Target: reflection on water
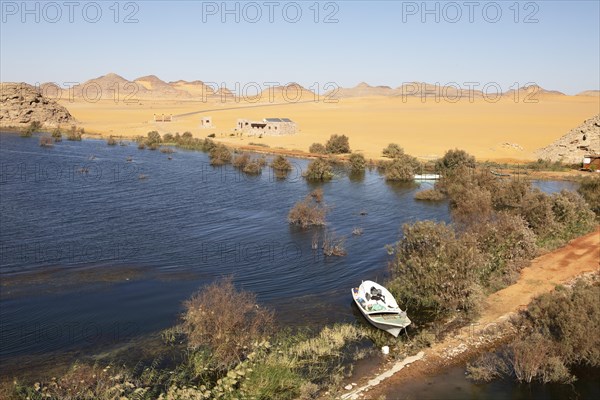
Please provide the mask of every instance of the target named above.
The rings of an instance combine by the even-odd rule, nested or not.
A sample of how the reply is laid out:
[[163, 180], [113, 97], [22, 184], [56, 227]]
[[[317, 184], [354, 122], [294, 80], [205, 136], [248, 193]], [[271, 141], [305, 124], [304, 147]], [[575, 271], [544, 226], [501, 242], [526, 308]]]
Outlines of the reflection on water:
[[462, 400], [477, 399], [502, 400], [506, 399], [551, 400], [582, 399], [600, 399], [600, 368], [583, 368], [575, 369], [574, 372], [578, 379], [575, 383], [570, 385], [556, 384], [518, 384], [511, 380], [500, 380], [489, 383], [475, 383], [466, 378], [464, 367], [452, 367], [432, 376], [426, 376], [422, 378], [391, 387], [386, 398], [401, 400]]

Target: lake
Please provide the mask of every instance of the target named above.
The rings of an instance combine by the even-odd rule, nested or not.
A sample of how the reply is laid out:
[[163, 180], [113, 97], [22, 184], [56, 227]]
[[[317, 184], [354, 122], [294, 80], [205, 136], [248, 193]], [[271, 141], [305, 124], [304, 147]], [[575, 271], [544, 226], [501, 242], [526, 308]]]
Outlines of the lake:
[[[1, 217], [0, 355], [2, 375], [60, 353], [97, 351], [128, 342], [176, 324], [183, 302], [200, 287], [222, 276], [232, 275], [236, 286], [255, 293], [260, 302], [274, 309], [280, 325], [322, 326], [327, 323], [355, 320], [349, 289], [365, 279], [383, 281], [389, 256], [384, 246], [398, 240], [402, 224], [426, 219], [450, 221], [447, 202], [433, 203], [414, 201], [415, 192], [432, 184], [389, 184], [375, 171], [351, 178], [340, 172], [333, 181], [317, 185], [308, 183], [300, 176], [309, 161], [292, 158], [294, 169], [285, 180], [275, 178], [268, 166], [259, 177], [246, 176], [230, 166], [212, 168], [205, 153], [179, 150], [172, 154], [137, 149], [137, 145], [109, 146], [101, 140], [63, 141], [50, 148], [40, 147], [37, 137], [22, 138], [14, 134], [1, 134], [0, 139], [1, 174], [0, 179]], [[345, 239], [346, 257], [327, 257], [311, 248], [314, 233], [324, 230], [304, 230], [288, 224], [287, 215], [292, 205], [317, 187], [321, 187], [329, 210], [326, 229]], [[537, 182], [543, 191], [577, 188], [570, 182]], [[351, 235], [354, 227], [363, 228], [362, 236]]]

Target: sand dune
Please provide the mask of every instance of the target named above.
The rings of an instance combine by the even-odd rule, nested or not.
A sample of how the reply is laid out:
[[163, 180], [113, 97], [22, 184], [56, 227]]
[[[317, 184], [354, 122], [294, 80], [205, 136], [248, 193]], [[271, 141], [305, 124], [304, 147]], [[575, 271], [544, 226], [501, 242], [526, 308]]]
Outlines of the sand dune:
[[[273, 147], [307, 151], [312, 142], [325, 142], [331, 134], [347, 134], [353, 151], [360, 151], [370, 158], [380, 158], [382, 148], [391, 142], [399, 143], [409, 153], [424, 159], [440, 157], [449, 148], [463, 148], [482, 160], [503, 160], [507, 159], [528, 160], [537, 158], [533, 151], [549, 144], [586, 119], [598, 113], [598, 98], [586, 96], [547, 95], [542, 97], [535, 103], [515, 102], [511, 95], [493, 103], [477, 98], [471, 101], [467, 97], [457, 102], [414, 97], [360, 97], [340, 99], [336, 102], [325, 102], [322, 96], [318, 102], [288, 103], [261, 103], [181, 100], [153, 99], [141, 99], [136, 103], [105, 101], [90, 103], [76, 98], [74, 102], [61, 101], [87, 131], [132, 137], [156, 130], [162, 133], [191, 131], [198, 138], [215, 132], [217, 139], [234, 145], [243, 145], [252, 142], [261, 142]], [[267, 117], [288, 117], [298, 123], [299, 133], [292, 136], [266, 136], [261, 139], [254, 137], [230, 137], [237, 118], [261, 119]], [[173, 122], [156, 124], [153, 120], [153, 114], [193, 114], [175, 118]], [[212, 116], [215, 129], [200, 129], [200, 117], [204, 115]]]

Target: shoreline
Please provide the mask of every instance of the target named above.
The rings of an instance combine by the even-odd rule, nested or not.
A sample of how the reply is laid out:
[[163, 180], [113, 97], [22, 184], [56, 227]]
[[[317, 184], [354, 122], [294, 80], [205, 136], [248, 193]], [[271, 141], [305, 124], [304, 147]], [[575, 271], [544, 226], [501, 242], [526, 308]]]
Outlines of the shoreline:
[[[494, 163], [506, 165], [495, 170], [499, 172], [513, 178], [533, 181], [538, 180], [550, 181], [554, 180], [578, 182], [582, 177], [589, 176], [590, 172], [572, 169], [561, 171], [528, 169], [526, 164], [535, 160], [513, 160], [509, 163], [505, 163], [503, 159], [493, 160], [477, 161], [478, 164]], [[208, 138], [227, 147], [232, 150], [240, 150], [244, 152], [261, 155], [280, 155], [288, 157], [306, 160], [312, 160], [320, 158], [327, 158], [334, 159], [338, 161], [347, 162], [349, 154], [325, 154], [311, 153], [298, 150], [257, 145], [243, 145], [235, 146], [229, 142], [214, 138]], [[132, 143], [136, 143], [136, 137], [125, 135], [106, 135], [102, 133], [90, 132], [86, 131], [82, 136], [82, 140], [106, 140], [111, 137], [120, 140], [128, 141]], [[19, 134], [23, 131], [17, 127], [0, 127], [0, 134]], [[182, 148], [175, 143], [165, 143], [160, 146], [165, 146], [177, 148], [182, 150], [197, 151], [201, 150], [191, 150]], [[375, 159], [368, 159], [367, 163], [376, 163], [380, 161], [388, 160], [390, 158], [380, 157]], [[47, 134], [52, 133], [48, 130], [42, 129], [34, 133]], [[420, 159], [421, 161], [426, 162], [431, 160]], [[514, 173], [516, 168], [519, 173]]]
[[[478, 319], [449, 333], [443, 338], [434, 342], [429, 347], [422, 349], [423, 355], [417, 359], [410, 359], [416, 355], [394, 362], [389, 360], [383, 367], [383, 372], [378, 372], [374, 378], [372, 375], [355, 378], [357, 382], [361, 382], [356, 389], [348, 390], [342, 395], [343, 399], [357, 399], [367, 393], [374, 398], [384, 395], [393, 396], [395, 391], [408, 381], [435, 375], [445, 369], [465, 364], [479, 355], [496, 348], [508, 340], [515, 331], [510, 321], [513, 316], [528, 305], [535, 297], [553, 290], [557, 285], [568, 285], [580, 278], [600, 273], [599, 253], [600, 249], [600, 225], [595, 230], [585, 235], [572, 240], [564, 246], [535, 258], [528, 267], [524, 268], [517, 282], [488, 296], [486, 300], [486, 307]], [[410, 368], [406, 368], [403, 364], [408, 359]]]

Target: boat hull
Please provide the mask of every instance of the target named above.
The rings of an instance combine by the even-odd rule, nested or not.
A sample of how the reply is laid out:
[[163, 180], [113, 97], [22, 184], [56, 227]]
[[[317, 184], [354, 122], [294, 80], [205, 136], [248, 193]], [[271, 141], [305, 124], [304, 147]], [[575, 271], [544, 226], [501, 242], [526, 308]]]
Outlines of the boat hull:
[[[370, 281], [366, 281], [361, 284], [361, 287], [357, 288], [351, 290], [354, 302], [357, 306], [365, 318], [374, 326], [379, 329], [383, 330], [396, 337], [399, 335], [402, 330], [411, 323], [405, 312], [401, 311], [392, 295], [382, 286]], [[387, 299], [388, 308], [383, 310], [367, 311], [365, 299], [361, 297], [365, 294], [365, 287], [375, 287], [380, 289], [384, 292]]]

